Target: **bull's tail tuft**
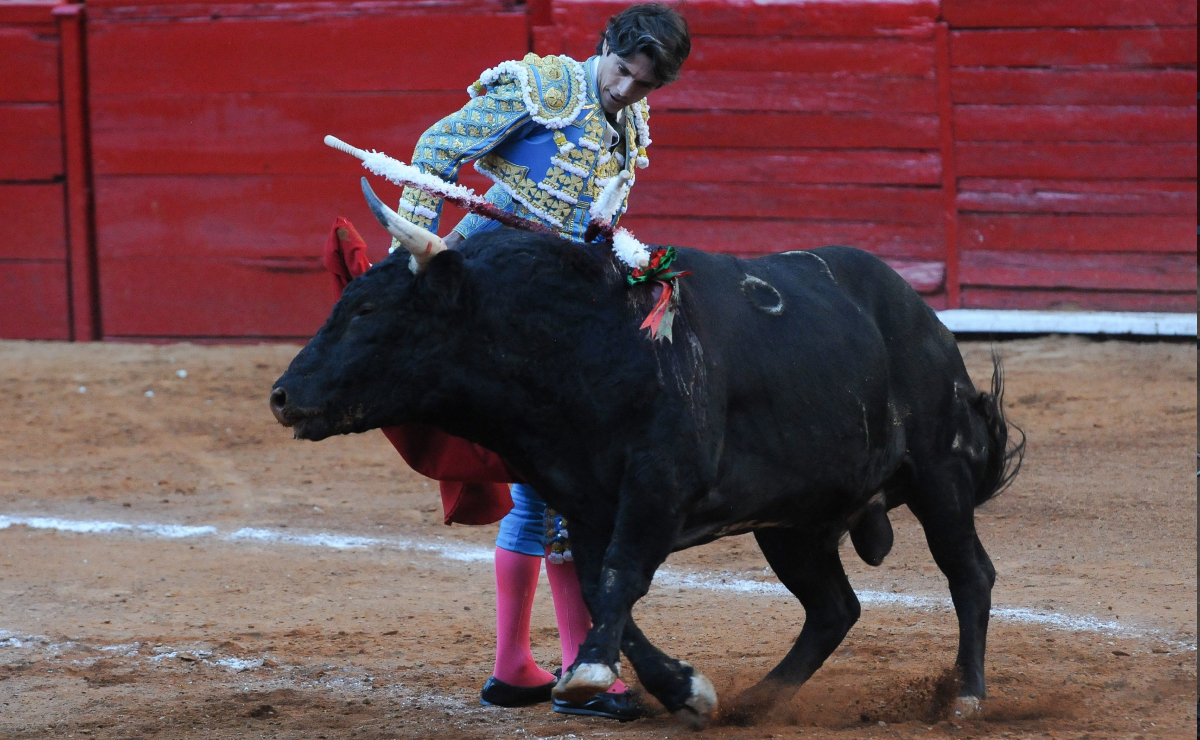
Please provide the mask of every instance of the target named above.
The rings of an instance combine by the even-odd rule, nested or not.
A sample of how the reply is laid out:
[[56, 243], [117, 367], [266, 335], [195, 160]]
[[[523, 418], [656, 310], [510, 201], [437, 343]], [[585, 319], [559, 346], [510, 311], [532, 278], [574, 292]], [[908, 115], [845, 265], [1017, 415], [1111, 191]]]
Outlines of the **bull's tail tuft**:
[[[1021, 429], [1007, 420], [1003, 407], [1004, 389], [1003, 367], [999, 357], [994, 350], [992, 354], [993, 368], [991, 392], [979, 393], [973, 403], [974, 408], [982, 417], [986, 425], [989, 443], [986, 465], [975, 495], [974, 505], [978, 507], [1006, 488], [1018, 474], [1023, 460], [1026, 442], [1025, 434]], [[1010, 429], [1020, 435], [1019, 442], [1010, 438]]]

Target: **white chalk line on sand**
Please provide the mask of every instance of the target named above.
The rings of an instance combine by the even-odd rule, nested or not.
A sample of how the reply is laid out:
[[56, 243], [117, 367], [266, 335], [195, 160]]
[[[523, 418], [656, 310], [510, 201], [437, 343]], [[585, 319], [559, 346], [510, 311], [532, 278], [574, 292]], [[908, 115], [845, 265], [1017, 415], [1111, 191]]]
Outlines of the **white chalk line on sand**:
[[[419, 552], [458, 562], [491, 561], [495, 555], [492, 548], [427, 540], [396, 538], [380, 538], [324, 533], [289, 533], [246, 527], [222, 534], [215, 526], [189, 526], [174, 524], [135, 524], [107, 521], [69, 520], [38, 516], [0, 515], [0, 531], [15, 526], [81, 534], [134, 534], [171, 539], [198, 537], [215, 537], [224, 541], [326, 548], [339, 550], [372, 548]], [[1083, 615], [1074, 615], [1030, 608], [993, 606], [990, 617], [994, 620], [1022, 623], [1073, 632], [1089, 632], [1125, 639], [1156, 639], [1178, 650], [1196, 651], [1196, 640], [1177, 640], [1159, 630]], [[659, 586], [793, 599], [782, 584], [741, 578], [729, 573], [686, 571], [667, 566], [660, 569], [653, 582]], [[861, 604], [892, 606], [921, 611], [951, 611], [953, 602], [946, 598], [868, 590], [855, 590]], [[0, 630], [0, 648], [6, 644], [4, 631]]]
[[391, 539], [321, 533], [307, 534], [296, 534], [246, 527], [221, 535], [215, 526], [188, 526], [172, 524], [129, 524], [120, 522], [67, 520], [49, 517], [0, 515], [0, 531], [16, 524], [32, 528], [84, 534], [138, 533], [171, 539], [193, 537], [214, 536], [227, 541], [250, 541], [269, 544], [285, 544], [336, 549], [371, 548], [382, 548], [430, 553], [446, 559], [466, 562], [492, 560], [494, 552], [490, 549], [467, 545], [400, 539]]

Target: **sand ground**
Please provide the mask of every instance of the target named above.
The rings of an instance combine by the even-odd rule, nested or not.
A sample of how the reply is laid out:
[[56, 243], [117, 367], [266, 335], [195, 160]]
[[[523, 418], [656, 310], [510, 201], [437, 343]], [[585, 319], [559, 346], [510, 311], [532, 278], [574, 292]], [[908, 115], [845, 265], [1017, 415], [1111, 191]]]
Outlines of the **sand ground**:
[[[409, 470], [378, 432], [305, 444], [274, 423], [265, 403], [270, 387], [298, 349], [289, 345], [225, 346], [0, 342], [0, 730], [2, 738], [620, 738], [923, 737], [1190, 738], [1196, 734], [1196, 346], [1190, 343], [1105, 341], [1047, 336], [998, 344], [1008, 368], [1010, 417], [1030, 435], [1025, 468], [1013, 487], [976, 512], [981, 536], [999, 572], [988, 654], [989, 699], [982, 716], [966, 721], [940, 712], [935, 684], [953, 661], [957, 633], [945, 586], [911, 514], [895, 510], [896, 546], [883, 566], [873, 570], [843, 551], [851, 580], [864, 595], [864, 616], [829, 662], [791, 702], [751, 727], [718, 724], [694, 733], [664, 714], [628, 724], [555, 715], [544, 706], [509, 711], [478, 706], [478, 689], [491, 671], [494, 585], [488, 553], [495, 527], [444, 527], [435, 486]], [[788, 649], [804, 618], [800, 606], [777, 590], [753, 539], [744, 535], [678, 554], [635, 613], [652, 640], [705, 671], [725, 697], [759, 679]], [[533, 651], [544, 667], [557, 666], [557, 634], [544, 576], [534, 612]], [[987, 382], [989, 344], [965, 342], [962, 349], [977, 384]]]

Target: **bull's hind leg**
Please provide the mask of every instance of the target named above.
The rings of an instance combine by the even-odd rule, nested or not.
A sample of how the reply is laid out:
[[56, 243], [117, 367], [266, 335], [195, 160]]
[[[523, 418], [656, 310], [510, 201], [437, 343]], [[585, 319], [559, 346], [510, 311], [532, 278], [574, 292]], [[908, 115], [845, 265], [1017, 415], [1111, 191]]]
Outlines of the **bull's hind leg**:
[[980, 701], [985, 697], [984, 665], [992, 589], [995, 579], [995, 570], [975, 532], [973, 495], [965, 472], [960, 473], [949, 465], [918, 481], [909, 500], [909, 507], [921, 522], [933, 558], [947, 579], [959, 625], [959, 646], [956, 663], [960, 681], [959, 712], [967, 714], [978, 710]]
[[740, 696], [736, 704], [746, 712], [753, 712], [790, 697], [830, 656], [860, 616], [860, 605], [844, 572], [838, 551], [827, 537], [815, 537], [795, 530], [783, 529], [767, 529], [754, 532], [756, 539], [769, 564], [780, 580], [797, 598], [805, 609], [805, 621], [795, 644], [779, 664], [758, 684]]

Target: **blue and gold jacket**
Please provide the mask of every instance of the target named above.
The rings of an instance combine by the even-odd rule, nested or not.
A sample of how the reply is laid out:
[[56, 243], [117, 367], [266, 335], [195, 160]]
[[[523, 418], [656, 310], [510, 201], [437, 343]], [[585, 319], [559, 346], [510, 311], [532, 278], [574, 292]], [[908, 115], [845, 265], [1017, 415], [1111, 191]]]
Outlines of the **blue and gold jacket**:
[[[649, 108], [644, 100], [626, 108], [623, 158], [605, 151], [605, 116], [599, 102], [595, 73], [598, 56], [581, 63], [564, 56], [539, 57], [531, 52], [520, 61], [508, 61], [486, 71], [468, 90], [472, 99], [464, 108], [435, 124], [419, 139], [411, 163], [425, 172], [454, 183], [464, 162], [475, 160], [475, 169], [496, 183], [485, 195], [497, 207], [554, 228], [563, 236], [580, 242], [589, 224], [591, 204], [609, 181], [623, 169], [630, 172], [629, 186], [634, 182], [634, 168], [647, 166], [646, 148], [650, 143], [648, 126]], [[401, 197], [400, 211], [407, 219], [436, 233], [443, 200], [408, 186]], [[494, 221], [471, 213], [453, 229], [465, 237], [498, 226]], [[626, 186], [613, 225], [625, 210], [629, 192]]]

